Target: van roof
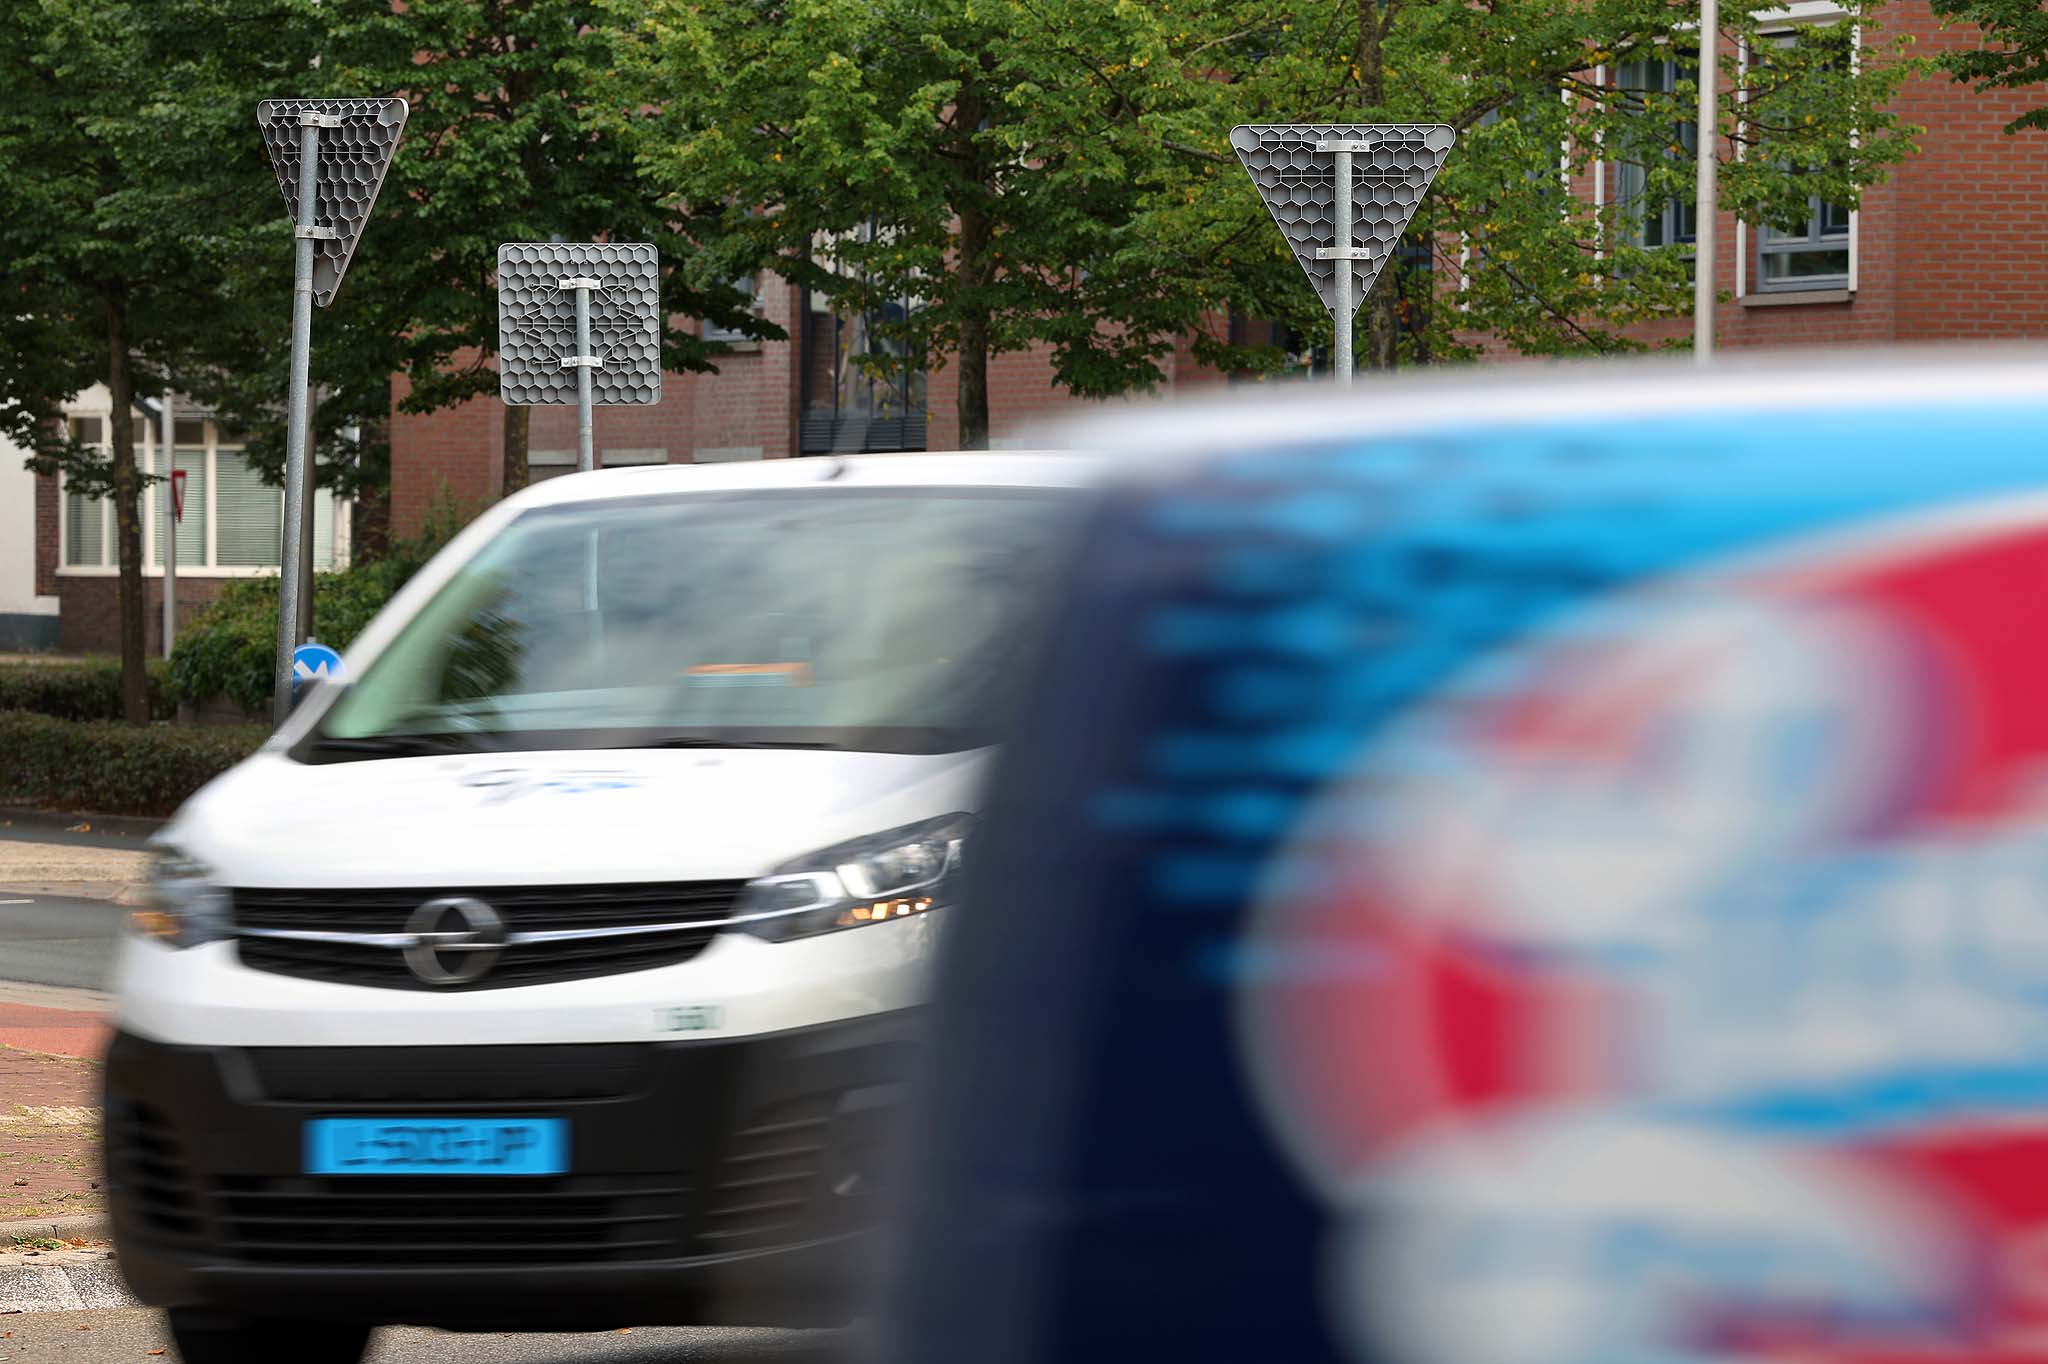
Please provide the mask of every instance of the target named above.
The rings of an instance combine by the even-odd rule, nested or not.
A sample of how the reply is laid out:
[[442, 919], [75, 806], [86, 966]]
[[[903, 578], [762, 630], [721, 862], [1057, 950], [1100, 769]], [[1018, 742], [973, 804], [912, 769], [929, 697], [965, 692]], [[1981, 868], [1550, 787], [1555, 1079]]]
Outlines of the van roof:
[[696, 464], [656, 464], [616, 467], [550, 479], [516, 495], [522, 507], [590, 500], [696, 491], [737, 491], [818, 486], [911, 487], [1074, 487], [1091, 482], [1099, 463], [1083, 454], [1067, 451], [1006, 451], [1002, 452], [943, 452], [863, 456], [826, 456]]
[[1197, 397], [1184, 392], [1168, 402], [1135, 401], [1051, 424], [1033, 434], [1044, 443], [1101, 450], [1148, 451], [1169, 458], [1344, 437], [1373, 436], [1439, 428], [1536, 424], [1597, 416], [1629, 420], [1694, 413], [1877, 406], [1941, 406], [2048, 401], [2048, 346], [1956, 346], [1725, 353], [1704, 367], [1683, 356], [1446, 367], [1381, 376], [1363, 374], [1349, 391], [1323, 381], [1238, 385]]

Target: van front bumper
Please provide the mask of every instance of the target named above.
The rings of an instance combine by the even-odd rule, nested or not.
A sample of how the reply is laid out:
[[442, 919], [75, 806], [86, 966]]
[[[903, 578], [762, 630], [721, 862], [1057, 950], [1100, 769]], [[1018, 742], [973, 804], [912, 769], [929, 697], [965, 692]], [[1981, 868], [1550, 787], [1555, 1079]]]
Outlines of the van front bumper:
[[[860, 1270], [886, 1182], [895, 1109], [916, 1045], [917, 1010], [745, 1038], [645, 1043], [391, 1048], [177, 1047], [118, 1032], [105, 1063], [105, 1142], [113, 1233], [123, 1274], [143, 1302], [222, 1315], [506, 1329], [584, 1329], [631, 1324], [831, 1324], [856, 1315], [865, 1289]], [[304, 1122], [321, 1116], [557, 1116], [570, 1122], [571, 1172], [549, 1177], [319, 1177], [302, 1174]]]

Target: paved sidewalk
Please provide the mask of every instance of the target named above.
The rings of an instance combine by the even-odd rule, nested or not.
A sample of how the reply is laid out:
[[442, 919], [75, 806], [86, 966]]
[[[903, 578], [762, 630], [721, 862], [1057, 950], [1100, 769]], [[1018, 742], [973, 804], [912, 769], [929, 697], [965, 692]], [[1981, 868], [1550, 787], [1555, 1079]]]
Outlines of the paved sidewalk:
[[11, 987], [0, 993], [0, 1116], [4, 1116], [4, 1104], [16, 1098], [7, 1083], [7, 1057], [22, 1053], [95, 1061], [103, 1054], [111, 1032], [106, 1012], [20, 1001], [19, 992]]
[[0, 1221], [97, 1213], [104, 1207], [99, 1166], [99, 1064], [94, 1061], [0, 1047], [0, 1141]]
[[138, 849], [116, 848], [61, 842], [8, 840], [0, 840], [0, 890], [107, 900], [125, 904], [141, 903], [150, 855]]

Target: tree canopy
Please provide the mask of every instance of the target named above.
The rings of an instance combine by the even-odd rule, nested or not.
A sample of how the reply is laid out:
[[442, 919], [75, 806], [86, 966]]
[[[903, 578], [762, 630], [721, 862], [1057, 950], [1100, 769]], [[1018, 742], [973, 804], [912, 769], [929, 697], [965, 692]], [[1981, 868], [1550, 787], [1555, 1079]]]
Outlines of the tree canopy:
[[[139, 496], [146, 480], [136, 464], [130, 408], [135, 392], [192, 386], [201, 374], [234, 372], [258, 364], [264, 332], [256, 318], [289, 310], [289, 273], [275, 286], [248, 271], [248, 263], [289, 240], [261, 143], [250, 124], [255, 101], [306, 68], [313, 53], [315, 0], [0, 0], [0, 179], [9, 192], [0, 220], [0, 371], [0, 429], [31, 451], [31, 467], [65, 474], [74, 491], [112, 497], [116, 509], [124, 704], [130, 720], [145, 720]], [[72, 441], [60, 419], [64, 402], [97, 381], [107, 385], [115, 418], [105, 452]]]
[[[1976, 25], [1985, 40], [1981, 47], [1947, 52], [1941, 59], [1946, 70], [1957, 80], [1971, 83], [1981, 91], [2028, 88], [2048, 80], [2048, 12], [2035, 0], [1931, 0], [1931, 8], [1937, 16]], [[2006, 134], [2048, 128], [2048, 104], [2028, 110], [2004, 126]]]
[[[1424, 280], [1387, 280], [1369, 309], [1367, 357], [1395, 363], [1395, 293], [1408, 295], [1407, 352], [1439, 358], [1472, 354], [1483, 342], [1541, 355], [1637, 347], [1630, 328], [1689, 308], [1690, 262], [1642, 227], [1692, 196], [1691, 114], [1699, 40], [1686, 10], [1657, 0], [1493, 0], [1471, 5], [1325, 0], [1132, 4], [1106, 0], [874, 0], [606, 0], [624, 34], [610, 95], [645, 176], [672, 204], [704, 216], [701, 262], [726, 274], [767, 266], [847, 309], [874, 313], [884, 343], [957, 366], [963, 443], [986, 437], [986, 356], [1039, 343], [1050, 349], [1056, 381], [1080, 395], [1110, 394], [1155, 383], [1176, 340], [1193, 334], [1199, 358], [1234, 369], [1270, 367], [1273, 354], [1228, 350], [1217, 320], [1229, 314], [1278, 320], [1313, 338], [1329, 327], [1228, 149], [1228, 129], [1242, 122], [1450, 122], [1462, 139], [1410, 233], [1435, 268]], [[1722, 206], [1756, 223], [1803, 217], [1814, 197], [1846, 207], [1911, 148], [1911, 133], [1884, 106], [1911, 67], [1880, 29], [1882, 0], [1850, 0], [1841, 21], [1778, 36], [1754, 12], [1731, 10], [1720, 33]], [[1631, 195], [1596, 204], [1566, 187], [1599, 160], [1637, 165]]]
[[[334, 7], [326, 17], [316, 84], [302, 92], [326, 96], [405, 96], [411, 104], [407, 130], [344, 288], [321, 326], [314, 373], [331, 396], [330, 428], [380, 416], [390, 374], [401, 372], [410, 383], [403, 410], [422, 412], [496, 392], [497, 302], [494, 274], [497, 247], [505, 241], [600, 240], [653, 241], [667, 266], [686, 262], [692, 249], [690, 214], [674, 212], [634, 175], [631, 149], [607, 133], [589, 87], [613, 67], [614, 29], [597, 22], [592, 0], [409, 0], [406, 5], [360, 4]], [[753, 336], [777, 335], [725, 281], [700, 282], [692, 270], [670, 268], [664, 272], [664, 364], [671, 370], [705, 370], [720, 347], [699, 340], [693, 319], [705, 317]], [[526, 483], [526, 408], [508, 409], [503, 457], [507, 492]], [[283, 370], [278, 367], [257, 390], [281, 391]]]

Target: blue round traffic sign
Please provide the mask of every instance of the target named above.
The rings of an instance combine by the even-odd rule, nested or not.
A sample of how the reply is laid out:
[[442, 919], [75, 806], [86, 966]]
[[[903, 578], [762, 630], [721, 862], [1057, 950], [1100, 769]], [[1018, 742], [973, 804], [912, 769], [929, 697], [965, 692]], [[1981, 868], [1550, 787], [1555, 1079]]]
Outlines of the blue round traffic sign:
[[294, 696], [306, 684], [315, 680], [338, 680], [342, 673], [342, 659], [338, 652], [330, 647], [311, 640], [299, 645], [293, 652], [292, 671], [292, 685]]

